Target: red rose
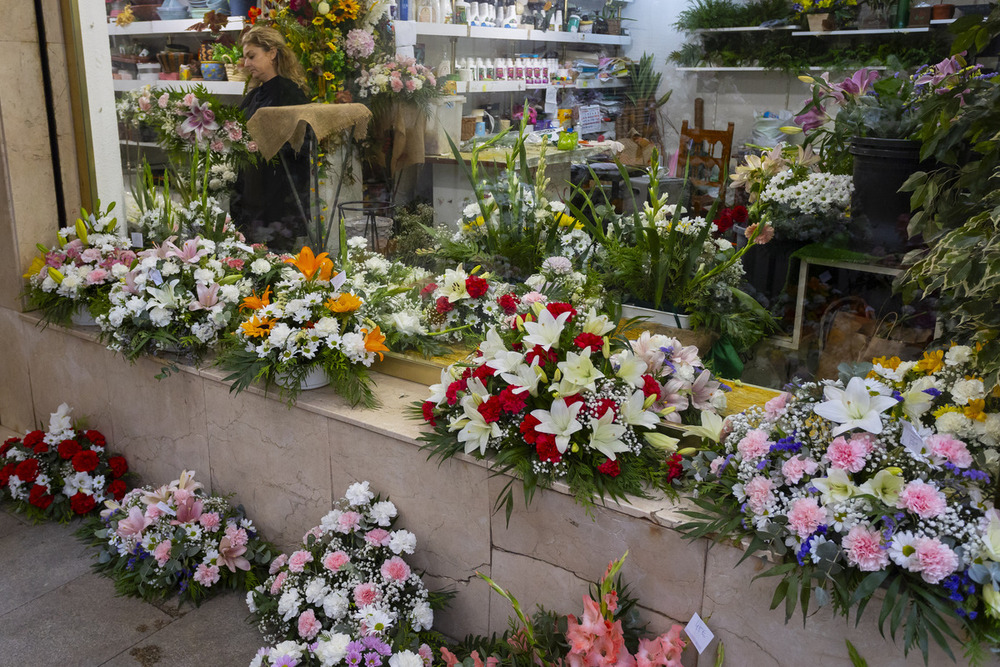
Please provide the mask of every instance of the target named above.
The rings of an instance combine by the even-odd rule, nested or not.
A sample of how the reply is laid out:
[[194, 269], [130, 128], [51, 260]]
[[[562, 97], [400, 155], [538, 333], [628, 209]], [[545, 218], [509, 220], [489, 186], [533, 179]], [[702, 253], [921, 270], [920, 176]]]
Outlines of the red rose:
[[741, 225], [747, 222], [748, 218], [748, 212], [745, 206], [739, 205], [731, 208], [732, 219], [735, 224], [739, 224]]
[[446, 296], [442, 296], [437, 299], [435, 307], [437, 313], [442, 314], [452, 311], [454, 307], [453, 305]]
[[106, 444], [106, 440], [103, 434], [96, 430], [89, 430], [85, 432], [85, 435], [92, 444], [97, 447], [104, 447]]
[[598, 467], [598, 471], [610, 477], [616, 477], [621, 473], [618, 461], [608, 459]]
[[538, 438], [542, 435], [535, 431], [535, 427], [541, 423], [538, 419], [527, 413], [519, 426], [519, 429], [525, 441], [529, 444], [535, 444]]
[[420, 297], [429, 297], [439, 286], [435, 283], [430, 283], [420, 291]]
[[466, 290], [471, 298], [479, 298], [486, 294], [488, 290], [488, 282], [483, 278], [476, 276], [469, 276], [465, 282]]
[[67, 460], [72, 459], [74, 455], [78, 453], [81, 449], [79, 443], [75, 440], [63, 440], [59, 444], [57, 449], [60, 457]]
[[502, 390], [499, 396], [500, 405], [505, 412], [512, 413], [520, 413], [526, 406], [526, 398], [527, 392], [523, 392], [519, 394], [514, 392], [514, 387], [508, 386]]
[[1, 468], [0, 469], [0, 488], [7, 486], [10, 476], [14, 474], [16, 470], [16, 465], [13, 463], [9, 463]]
[[713, 221], [716, 231], [715, 229], [716, 234], [722, 234], [732, 228], [734, 222], [731, 211], [730, 209], [723, 209]]
[[72, 460], [72, 467], [78, 472], [90, 472], [94, 470], [100, 462], [99, 458], [96, 452], [89, 450], [85, 450], [77, 453]]
[[498, 421], [502, 410], [499, 398], [496, 396], [491, 396], [488, 400], [480, 404], [477, 408], [478, 412], [482, 415], [486, 423], [493, 423]]
[[546, 305], [546, 309], [556, 318], [564, 312], [569, 312], [570, 314], [569, 318], [567, 318], [566, 322], [570, 321], [577, 315], [577, 311], [569, 303], [561, 302], [554, 302]]
[[29, 503], [43, 509], [45, 509], [51, 505], [54, 499], [52, 495], [50, 494], [47, 486], [35, 484], [32, 488], [29, 494]]
[[536, 451], [540, 460], [546, 462], [557, 463], [561, 461], [562, 457], [555, 443], [555, 435], [540, 433], [537, 438]]
[[116, 501], [121, 501], [127, 491], [127, 487], [124, 481], [120, 479], [115, 479], [107, 487], [107, 492], [113, 496]]
[[594, 352], [599, 351], [603, 348], [604, 340], [602, 337], [592, 333], [582, 332], [573, 341], [575, 345], [581, 349], [585, 349], [589, 348]]
[[112, 476], [116, 479], [122, 477], [128, 470], [127, 460], [122, 456], [113, 456], [108, 459], [108, 464], [112, 472]]
[[518, 306], [520, 302], [518, 298], [515, 294], [511, 293], [500, 296], [497, 300], [498, 305], [500, 306], [506, 315], [512, 315], [516, 314]]
[[31, 448], [43, 440], [45, 433], [39, 430], [34, 430], [25, 435], [22, 441], [25, 446]]
[[642, 376], [643, 380], [643, 386], [642, 391], [646, 397], [653, 395], [659, 400], [662, 395], [660, 385], [657, 380], [650, 375], [647, 374]]
[[23, 482], [34, 482], [38, 474], [39, 463], [37, 459], [30, 458], [23, 461], [16, 466], [14, 474]]
[[97, 506], [93, 496], [80, 492], [79, 492], [70, 498], [70, 505], [72, 510], [77, 514], [87, 514]]
[[424, 420], [432, 426], [438, 426], [434, 416], [435, 404], [431, 401], [425, 401], [422, 405], [422, 411]]
[[20, 442], [19, 438], [13, 437], [6, 440], [0, 447], [0, 458], [3, 458], [8, 450], [14, 445]]

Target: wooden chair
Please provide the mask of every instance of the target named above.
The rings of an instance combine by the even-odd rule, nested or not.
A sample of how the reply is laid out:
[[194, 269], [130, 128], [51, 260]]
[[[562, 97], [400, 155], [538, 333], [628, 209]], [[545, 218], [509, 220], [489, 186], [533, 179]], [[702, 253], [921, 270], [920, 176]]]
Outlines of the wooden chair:
[[[703, 213], [709, 209], [717, 196], [724, 200], [729, 173], [729, 166], [734, 128], [734, 124], [730, 121], [726, 130], [708, 130], [688, 127], [688, 120], [682, 122], [677, 168], [677, 175], [682, 177], [686, 168], [691, 188], [691, 206], [695, 214]], [[715, 188], [719, 189], [717, 195], [710, 193]]]

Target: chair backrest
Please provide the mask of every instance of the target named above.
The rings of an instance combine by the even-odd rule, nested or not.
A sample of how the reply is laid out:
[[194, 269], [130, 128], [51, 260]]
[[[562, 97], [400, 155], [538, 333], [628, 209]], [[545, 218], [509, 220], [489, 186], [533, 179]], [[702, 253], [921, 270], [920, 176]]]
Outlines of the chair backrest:
[[718, 188], [719, 196], [724, 198], [727, 185], [734, 124], [730, 121], [726, 130], [708, 130], [688, 127], [688, 121], [684, 119], [680, 135], [680, 142], [677, 166], [679, 176], [683, 174], [686, 167], [688, 172], [688, 181], [692, 187], [691, 205], [696, 214], [706, 211], [716, 197], [706, 192], [711, 188]]

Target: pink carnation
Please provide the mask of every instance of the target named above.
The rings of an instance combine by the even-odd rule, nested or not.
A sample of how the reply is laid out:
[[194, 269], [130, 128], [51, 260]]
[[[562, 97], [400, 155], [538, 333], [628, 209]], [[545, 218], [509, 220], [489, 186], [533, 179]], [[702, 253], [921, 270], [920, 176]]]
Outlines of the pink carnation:
[[138, 99], [138, 105], [141, 111], [149, 111], [151, 108], [151, 99], [147, 96], [143, 96]]
[[972, 465], [973, 459], [965, 443], [952, 437], [950, 434], [935, 434], [927, 438], [926, 442], [930, 449], [932, 454], [943, 458], [958, 468], [967, 468]]
[[768, 440], [766, 431], [758, 429], [751, 430], [738, 444], [737, 448], [742, 457], [746, 461], [756, 459], [765, 455], [769, 450], [771, 444]]
[[219, 581], [220, 574], [218, 566], [208, 566], [203, 563], [199, 565], [193, 577], [196, 582], [207, 588]]
[[169, 560], [171, 555], [172, 545], [171, 540], [162, 540], [156, 547], [153, 553], [153, 555], [156, 560], [158, 565], [162, 568]]
[[925, 519], [935, 517], [944, 512], [947, 506], [945, 496], [936, 487], [921, 480], [915, 480], [908, 483], [900, 493], [896, 507], [906, 509]]
[[231, 141], [238, 141], [242, 139], [242, 129], [238, 126], [233, 126], [228, 129], [228, 136]]
[[826, 511], [820, 506], [815, 498], [800, 498], [793, 501], [788, 512], [788, 525], [791, 530], [803, 539], [815, 532], [818, 527], [826, 518]]
[[797, 455], [785, 461], [782, 465], [782, 473], [789, 484], [798, 484], [805, 473], [811, 475], [815, 473], [818, 467], [817, 463], [811, 459], [804, 459]]
[[149, 505], [146, 509], [144, 516], [151, 521], [154, 521], [164, 514], [158, 505]]
[[199, 522], [206, 531], [213, 532], [218, 531], [220, 524], [220, 515], [216, 512], [209, 512], [207, 513], [203, 513], [199, 518]]
[[229, 523], [225, 530], [225, 536], [230, 538], [230, 542], [233, 547], [238, 547], [245, 546], [248, 541], [248, 536], [246, 532], [243, 528], [237, 528], [235, 524]]
[[355, 604], [359, 607], [367, 606], [372, 604], [380, 599], [380, 593], [378, 588], [374, 583], [366, 582], [355, 587], [353, 593]]
[[423, 661], [425, 667], [429, 667], [433, 662], [434, 657], [433, 655], [433, 651], [428, 644], [424, 643], [419, 646], [417, 653]]
[[544, 303], [548, 300], [546, 296], [536, 291], [526, 293], [521, 299], [522, 303], [529, 305], [536, 303]]
[[252, 153], [257, 152], [258, 150], [258, 146], [256, 142], [251, 140], [247, 142], [247, 150]]
[[856, 433], [851, 436], [851, 442], [857, 442], [862, 448], [863, 446], [866, 455], [871, 454], [875, 447], [876, 440], [876, 436], [870, 433]]
[[785, 408], [792, 395], [787, 392], [781, 392], [779, 395], [767, 401], [764, 407], [765, 413], [767, 420], [772, 422], [776, 420], [780, 415], [784, 413]]
[[288, 575], [286, 571], [281, 571], [277, 576], [273, 582], [270, 588], [270, 595], [277, 595], [280, 591], [281, 587], [285, 581]]
[[761, 514], [766, 504], [773, 499], [772, 488], [773, 490], [773, 484], [769, 478], [758, 475], [749, 481], [745, 486], [746, 500], [751, 510], [755, 514]]
[[272, 561], [269, 567], [269, 574], [273, 575], [284, 566], [288, 559], [287, 554], [281, 554], [276, 558]]
[[410, 575], [411, 571], [409, 566], [403, 559], [398, 556], [394, 557], [384, 562], [380, 570], [383, 577], [397, 581], [405, 581]]
[[408, 92], [414, 92], [416, 86], [414, 80], [411, 79], [406, 81], [405, 85]]
[[401, 92], [404, 85], [401, 79], [395, 76], [390, 79], [390, 84], [393, 92], [397, 93]]
[[365, 536], [365, 541], [372, 546], [388, 546], [391, 536], [389, 532], [381, 528], [375, 528], [367, 533]]
[[165, 92], [158, 98], [158, 106], [161, 108], [166, 108], [168, 104], [169, 100], [169, 93]]
[[355, 530], [359, 527], [362, 518], [359, 513], [352, 511], [346, 511], [341, 514], [337, 521], [337, 527], [335, 528], [335, 532], [346, 534]]
[[322, 628], [320, 623], [316, 618], [313, 609], [308, 609], [299, 616], [297, 625], [299, 636], [307, 640], [313, 639], [319, 632]]
[[847, 552], [848, 560], [851, 565], [857, 566], [859, 570], [867, 572], [879, 571], [885, 568], [889, 560], [887, 551], [882, 542], [882, 536], [879, 531], [867, 529], [859, 524], [853, 527], [843, 539], [842, 544]]
[[726, 457], [718, 456], [710, 462], [710, 472], [714, 475], [719, 475], [720, 470], [726, 462]]
[[313, 557], [310, 552], [303, 550], [298, 550], [291, 554], [289, 559], [288, 570], [297, 573], [304, 571], [305, 565], [308, 563], [313, 561]]
[[101, 259], [101, 254], [99, 250], [95, 248], [86, 248], [80, 255], [80, 260], [86, 263], [92, 263], [96, 262]]
[[335, 572], [350, 561], [349, 556], [344, 552], [338, 550], [325, 557], [323, 561], [323, 566], [329, 570]]
[[219, 153], [223, 152], [224, 146], [223, 142], [220, 140], [216, 140], [211, 142], [210, 147], [213, 152]]
[[957, 569], [958, 565], [958, 557], [949, 547], [935, 538], [918, 538], [913, 545], [915, 549], [914, 559], [915, 565], [914, 571], [919, 571], [923, 580], [931, 584], [937, 584]]
[[864, 468], [866, 462], [867, 448], [866, 443], [853, 437], [849, 442], [842, 435], [833, 440], [827, 449], [826, 458], [830, 461], [833, 468], [845, 470], [852, 473], [858, 472]]
[[323, 534], [323, 530], [322, 526], [315, 526], [306, 532], [303, 536], [302, 541], [308, 545], [308, 538], [311, 536], [317, 539], [321, 538]]

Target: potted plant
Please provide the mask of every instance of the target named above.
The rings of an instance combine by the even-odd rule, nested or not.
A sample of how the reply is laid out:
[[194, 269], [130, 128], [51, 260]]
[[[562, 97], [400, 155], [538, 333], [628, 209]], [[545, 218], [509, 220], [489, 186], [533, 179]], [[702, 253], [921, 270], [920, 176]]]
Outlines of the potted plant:
[[625, 94], [627, 102], [616, 124], [617, 136], [626, 137], [634, 130], [641, 136], [657, 144], [660, 142], [658, 111], [670, 98], [672, 89], [660, 97], [656, 97], [661, 79], [661, 73], [655, 70], [652, 55], [644, 53], [638, 62], [633, 62], [628, 65], [629, 81]]
[[227, 79], [231, 81], [246, 81], [247, 75], [240, 65], [243, 57], [242, 46], [239, 42], [230, 45], [226, 45], [221, 43], [216, 45], [213, 50], [213, 59], [220, 61], [224, 66]]
[[804, 18], [810, 32], [832, 31], [853, 21], [857, 13], [857, 0], [802, 0], [792, 5], [793, 17], [801, 22]]

